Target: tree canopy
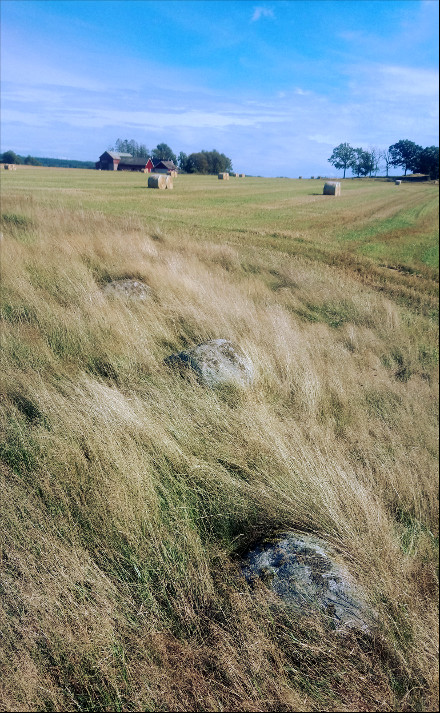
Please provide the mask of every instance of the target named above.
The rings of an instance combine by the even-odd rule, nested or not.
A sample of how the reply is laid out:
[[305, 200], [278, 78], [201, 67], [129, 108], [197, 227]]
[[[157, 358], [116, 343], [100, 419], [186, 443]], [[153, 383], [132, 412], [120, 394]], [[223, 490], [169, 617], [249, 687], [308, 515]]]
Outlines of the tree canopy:
[[422, 147], [409, 140], [401, 140], [389, 147], [389, 149], [391, 156], [391, 165], [396, 166], [403, 166], [406, 176], [407, 170], [417, 171], [419, 155], [422, 151]]
[[232, 161], [226, 155], [215, 150], [209, 151], [203, 150], [199, 152], [193, 153], [188, 156], [184, 154], [180, 154], [179, 159], [179, 165], [182, 170], [189, 173], [214, 174], [216, 173], [232, 171]]
[[157, 159], [155, 160], [171, 161], [175, 164], [177, 164], [177, 159], [171, 148], [165, 143], [159, 143], [156, 147], [152, 152], [152, 158]]
[[347, 167], [352, 170], [353, 175], [360, 176], [371, 176], [379, 170], [379, 162], [382, 161], [386, 168], [386, 176], [388, 176], [390, 166], [403, 166], [406, 175], [408, 170], [428, 175], [433, 179], [439, 177], [439, 148], [434, 146], [423, 148], [409, 140], [401, 140], [384, 151], [371, 146], [368, 150], [352, 147], [346, 142], [334, 148], [332, 155], [328, 160], [335, 168], [344, 170], [344, 179]]
[[3, 163], [14, 164], [21, 164], [22, 162], [21, 157], [17, 155], [14, 151], [10, 150], [6, 151], [2, 154], [2, 161]]
[[133, 139], [130, 140], [126, 139], [117, 139], [114, 145], [108, 149], [114, 151], [121, 153], [130, 153], [133, 157], [148, 158], [150, 154], [148, 148], [143, 144], [139, 144]]
[[431, 146], [421, 150], [417, 158], [416, 171], [420, 173], [427, 174], [432, 179], [439, 179], [439, 147]]
[[183, 152], [180, 152], [178, 158], [178, 164], [177, 164], [180, 170], [185, 171], [185, 168], [188, 158], [187, 154]]
[[335, 148], [334, 149], [332, 155], [328, 160], [336, 169], [344, 169], [344, 177], [345, 179], [346, 169], [352, 166], [352, 162], [356, 159], [355, 151], [346, 141]]
[[352, 171], [357, 177], [362, 176], [370, 176], [377, 171], [377, 162], [378, 160], [377, 151], [374, 149], [367, 151], [362, 148], [355, 148], [353, 151], [353, 157], [350, 163], [350, 167]]

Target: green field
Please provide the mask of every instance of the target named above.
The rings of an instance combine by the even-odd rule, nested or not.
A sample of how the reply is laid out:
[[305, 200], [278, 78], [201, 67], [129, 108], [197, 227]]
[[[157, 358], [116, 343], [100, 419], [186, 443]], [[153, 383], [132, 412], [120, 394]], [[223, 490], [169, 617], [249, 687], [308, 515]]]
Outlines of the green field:
[[[1, 436], [2, 516], [2, 622], [0, 707], [4, 710], [243, 711], [430, 711], [438, 708], [437, 645], [438, 481], [438, 185], [366, 179], [342, 181], [341, 197], [322, 196], [323, 180], [178, 176], [171, 191], [149, 190], [145, 174], [23, 167], [1, 176], [2, 370]], [[365, 591], [378, 625], [369, 636], [335, 629], [320, 613], [303, 619], [272, 605], [263, 583], [252, 590], [240, 574], [241, 557], [255, 542], [284, 528], [311, 533], [331, 542]], [[255, 364], [256, 380], [249, 388], [208, 389], [170, 370], [163, 360], [175, 351], [221, 337], [240, 345]], [[152, 295], [144, 303], [107, 295], [102, 290], [109, 281], [130, 278], [147, 283]]]

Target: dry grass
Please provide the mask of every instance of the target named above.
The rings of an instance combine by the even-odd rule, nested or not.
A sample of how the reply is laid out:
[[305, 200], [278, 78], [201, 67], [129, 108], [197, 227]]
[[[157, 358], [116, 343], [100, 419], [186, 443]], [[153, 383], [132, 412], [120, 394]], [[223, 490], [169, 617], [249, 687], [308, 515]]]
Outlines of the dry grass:
[[[328, 260], [316, 248], [321, 239], [321, 208], [301, 251], [284, 237], [285, 250], [249, 225], [255, 209], [243, 198], [243, 220], [228, 240], [225, 227], [189, 230], [191, 206], [179, 208], [179, 191], [189, 191], [183, 175], [173, 193], [182, 220], [168, 219], [169, 196], [148, 191], [153, 219], [145, 208], [113, 215], [110, 188], [93, 198], [102, 208], [82, 205], [75, 186], [64, 185], [45, 192], [21, 175], [21, 183], [5, 187], [2, 254], [2, 481], [2, 661], [1, 706], [3, 710], [172, 710], [179, 711], [428, 710], [437, 709], [437, 511], [437, 331], [431, 273], [418, 278], [399, 272], [397, 283], [374, 281], [380, 266], [362, 257], [363, 272], [353, 268], [353, 256], [326, 245]], [[319, 620], [297, 621], [269, 607], [263, 589], [252, 594], [238, 571], [239, 557], [253, 542], [280, 527], [294, 527], [326, 537], [337, 547], [361, 582], [378, 616], [379, 628], [373, 638], [339, 635]], [[172, 352], [207, 339], [225, 337], [242, 345], [257, 367], [257, 380], [251, 389], [209, 391], [172, 373], [162, 362]], [[152, 287], [152, 299], [138, 303], [102, 294], [102, 285], [116, 278], [137, 278]], [[308, 199], [294, 194], [289, 210], [308, 211]], [[368, 222], [361, 202], [357, 216], [350, 214], [360, 231]], [[215, 198], [213, 187], [208, 179], [199, 203]], [[272, 182], [267, 182], [267, 200], [277, 200]], [[416, 206], [421, 186], [414, 185], [410, 200]], [[230, 196], [232, 213], [237, 203], [236, 190]], [[133, 176], [117, 177], [131, 186]], [[310, 240], [317, 231], [313, 256]]]

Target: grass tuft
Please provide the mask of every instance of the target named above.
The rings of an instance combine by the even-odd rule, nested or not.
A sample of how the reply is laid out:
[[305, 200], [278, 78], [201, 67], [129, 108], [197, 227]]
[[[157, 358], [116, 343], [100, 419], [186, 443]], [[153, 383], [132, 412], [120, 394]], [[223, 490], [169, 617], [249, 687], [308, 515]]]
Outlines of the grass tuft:
[[[4, 710], [245, 711], [435, 710], [438, 705], [437, 646], [438, 542], [438, 371], [437, 273], [432, 261], [437, 186], [409, 184], [403, 196], [391, 184], [366, 180], [344, 184], [341, 201], [323, 201], [310, 181], [249, 178], [233, 190], [210, 177], [180, 176], [166, 202], [144, 190], [144, 175], [28, 168], [4, 188], [2, 258], [2, 382], [0, 458], [1, 517], [1, 706]], [[271, 602], [264, 582], [250, 589], [240, 571], [241, 558], [257, 542], [290, 528], [328, 539], [363, 590], [379, 624], [370, 635], [335, 630], [324, 617], [297, 618]], [[256, 378], [251, 387], [206, 389], [193, 379], [183, 379], [165, 364], [169, 355], [198, 343], [223, 337], [243, 347], [255, 366]], [[108, 299], [102, 288], [110, 280], [130, 277], [147, 283], [152, 297], [144, 301]]]

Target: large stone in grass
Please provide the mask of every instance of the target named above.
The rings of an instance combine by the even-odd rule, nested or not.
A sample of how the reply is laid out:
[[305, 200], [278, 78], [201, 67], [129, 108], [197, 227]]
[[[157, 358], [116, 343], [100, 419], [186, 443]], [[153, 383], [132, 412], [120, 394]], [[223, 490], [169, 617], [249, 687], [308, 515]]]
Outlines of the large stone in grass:
[[120, 280], [115, 280], [106, 284], [103, 289], [104, 294], [109, 295], [126, 298], [133, 300], [145, 300], [149, 298], [151, 294], [151, 288], [140, 280], [130, 279], [124, 279]]
[[177, 367], [183, 374], [188, 368], [195, 374], [200, 382], [206, 386], [213, 388], [227, 385], [246, 386], [252, 383], [254, 376], [253, 364], [247, 355], [237, 346], [225, 339], [216, 339], [196, 346], [190, 349], [170, 356], [165, 359], [165, 363], [170, 366]]
[[275, 600], [290, 608], [298, 614], [310, 614], [318, 610], [327, 616], [334, 627], [356, 629], [366, 632], [370, 631], [373, 620], [372, 614], [359, 587], [333, 549], [325, 541], [310, 535], [294, 532], [285, 532], [275, 538], [264, 542], [248, 553], [243, 566], [243, 573], [250, 584], [260, 580], [276, 595]]

